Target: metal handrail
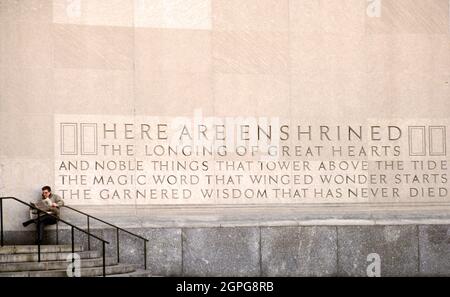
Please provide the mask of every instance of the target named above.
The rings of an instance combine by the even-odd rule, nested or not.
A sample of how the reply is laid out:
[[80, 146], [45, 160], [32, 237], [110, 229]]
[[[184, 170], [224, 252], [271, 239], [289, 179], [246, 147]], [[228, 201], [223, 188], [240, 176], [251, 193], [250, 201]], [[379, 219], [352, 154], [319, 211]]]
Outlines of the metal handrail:
[[[66, 205], [62, 206], [78, 213], [83, 215], [86, 216], [87, 220], [87, 224], [88, 232], [90, 231], [90, 220], [91, 218], [116, 229], [116, 236], [117, 240], [116, 244], [117, 254], [117, 262], [120, 263], [120, 250], [119, 231], [121, 231], [140, 239], [143, 240], [144, 244], [144, 268], [146, 271], [147, 267], [147, 243], [149, 240], [139, 235], [119, 227], [113, 224], [93, 216], [84, 212], [71, 207]], [[88, 248], [90, 248], [90, 241], [88, 237]]]
[[102, 242], [102, 246], [103, 250], [102, 252], [103, 258], [103, 276], [106, 276], [106, 255], [105, 250], [106, 244], [109, 244], [109, 242], [103, 239], [92, 234], [88, 231], [86, 231], [52, 214], [50, 214], [38, 208], [19, 199], [15, 197], [0, 197], [0, 244], [3, 248], [4, 244], [3, 223], [3, 200], [13, 200], [20, 203], [25, 205], [32, 209], [37, 210], [38, 217], [37, 220], [38, 229], [37, 227], [38, 235], [38, 262], [41, 262], [41, 244], [39, 239], [40, 237], [40, 218], [41, 212], [48, 216], [55, 218], [57, 222], [61, 222], [71, 226], [71, 238], [72, 260], [72, 265], [75, 261], [74, 254], [75, 253], [74, 242], [74, 229], [82, 232], [88, 235], [88, 239], [92, 237]]

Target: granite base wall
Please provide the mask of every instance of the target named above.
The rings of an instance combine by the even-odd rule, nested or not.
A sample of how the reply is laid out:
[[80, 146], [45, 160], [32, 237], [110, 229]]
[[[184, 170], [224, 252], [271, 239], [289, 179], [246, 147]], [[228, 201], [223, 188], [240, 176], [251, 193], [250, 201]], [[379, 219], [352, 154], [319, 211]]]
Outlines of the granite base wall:
[[[241, 227], [165, 228], [137, 228], [129, 230], [149, 238], [147, 257], [148, 268], [154, 275], [167, 276], [367, 276], [367, 268], [371, 261], [366, 257], [374, 252], [380, 256], [381, 264], [381, 276], [450, 276], [450, 225], [386, 225], [384, 226], [309, 226]], [[141, 265], [143, 261], [143, 242], [121, 232], [120, 237], [120, 261]], [[32, 243], [34, 239], [34, 232], [12, 231], [4, 233], [6, 244], [23, 244]], [[116, 256], [116, 231], [112, 229], [93, 229], [94, 233], [108, 240], [107, 255]], [[59, 229], [59, 243], [70, 243], [70, 230]], [[46, 235], [46, 243], [55, 244], [55, 230], [47, 230]], [[79, 232], [75, 232], [76, 243], [87, 245], [86, 237]], [[91, 239], [91, 248], [96, 249], [102, 248], [95, 239]]]

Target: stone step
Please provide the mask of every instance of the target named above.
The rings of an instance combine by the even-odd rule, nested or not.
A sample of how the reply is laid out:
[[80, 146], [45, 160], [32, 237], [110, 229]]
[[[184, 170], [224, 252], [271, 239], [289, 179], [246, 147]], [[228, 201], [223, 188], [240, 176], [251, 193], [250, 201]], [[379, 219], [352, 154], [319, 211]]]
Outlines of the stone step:
[[[58, 261], [36, 262], [8, 263], [0, 263], [0, 272], [13, 272], [28, 271], [59, 270], [63, 270], [67, 268], [71, 262], [66, 260], [62, 261]], [[83, 268], [98, 267], [102, 267], [103, 263], [103, 258], [96, 258], [94, 259], [87, 259], [81, 260], [80, 267]], [[116, 265], [117, 263], [117, 257], [106, 257], [105, 260], [107, 266]]]
[[116, 274], [108, 275], [108, 277], [154, 277], [151, 273], [150, 271], [141, 269], [133, 272], [120, 274]]
[[[10, 272], [4, 272], [0, 273], [0, 277], [67, 277], [67, 272], [64, 268], [64, 270], [32, 271]], [[130, 273], [135, 271], [134, 265], [122, 264], [115, 265], [106, 267], [106, 275], [113, 275], [126, 273]], [[103, 267], [93, 267], [89, 268], [81, 268], [81, 277], [88, 277], [103, 276]]]
[[[15, 245], [11, 246], [6, 246], [0, 247], [0, 255], [9, 254], [16, 254], [37, 253], [38, 251], [38, 246], [36, 245]], [[46, 253], [69, 252], [73, 251], [71, 245], [41, 245], [41, 253], [45, 252]], [[83, 250], [82, 246], [80, 245], [75, 245], [75, 251], [79, 252]]]
[[[25, 254], [0, 254], [0, 263], [11, 263], [32, 262], [38, 262], [38, 257], [37, 253], [27, 253]], [[41, 253], [41, 261], [65, 261], [70, 254], [71, 256], [71, 252], [62, 252], [56, 253], [50, 252], [52, 253]], [[99, 251], [84, 251], [80, 252], [77, 252], [81, 259], [87, 259], [98, 258], [102, 256], [102, 253]]]

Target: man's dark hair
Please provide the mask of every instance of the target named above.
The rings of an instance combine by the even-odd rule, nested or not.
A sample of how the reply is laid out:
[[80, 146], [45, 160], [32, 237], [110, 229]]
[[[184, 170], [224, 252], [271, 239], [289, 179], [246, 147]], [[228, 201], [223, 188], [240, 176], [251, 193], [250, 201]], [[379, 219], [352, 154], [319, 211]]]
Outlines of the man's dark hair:
[[44, 186], [43, 188], [42, 186], [42, 191], [49, 190], [47, 191], [51, 192], [51, 187], [49, 186]]

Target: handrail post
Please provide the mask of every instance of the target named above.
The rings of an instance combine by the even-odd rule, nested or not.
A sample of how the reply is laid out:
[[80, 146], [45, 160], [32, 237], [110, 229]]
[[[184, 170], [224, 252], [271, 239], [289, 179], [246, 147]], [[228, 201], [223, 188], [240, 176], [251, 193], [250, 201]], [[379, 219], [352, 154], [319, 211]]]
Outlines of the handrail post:
[[102, 241], [103, 253], [103, 277], [107, 276], [106, 275], [106, 263], [105, 259], [106, 261], [105, 248], [105, 243], [106, 242]]
[[40, 241], [41, 235], [41, 228], [40, 212], [38, 209], [37, 214], [37, 235], [38, 253], [38, 262], [41, 262], [41, 239]]
[[147, 270], [147, 242], [148, 241], [144, 240], [144, 270]]
[[88, 240], [88, 250], [91, 250], [90, 245], [90, 216], [87, 216], [87, 224]]
[[0, 234], [1, 232], [0, 238], [1, 236], [0, 242], [1, 240], [1, 244], [2, 248], [4, 245], [4, 241], [3, 226], [3, 199], [0, 199], [0, 226], [1, 230]]
[[74, 253], [75, 253], [74, 242], [74, 228], [75, 227], [71, 226], [71, 243], [72, 259], [72, 272], [74, 272], [74, 268], [75, 268], [74, 264], [75, 260]]
[[120, 260], [119, 244], [119, 228], [116, 228], [117, 245], [117, 261], [119, 264]]
[[59, 245], [59, 222], [57, 219], [56, 224], [56, 245]]

